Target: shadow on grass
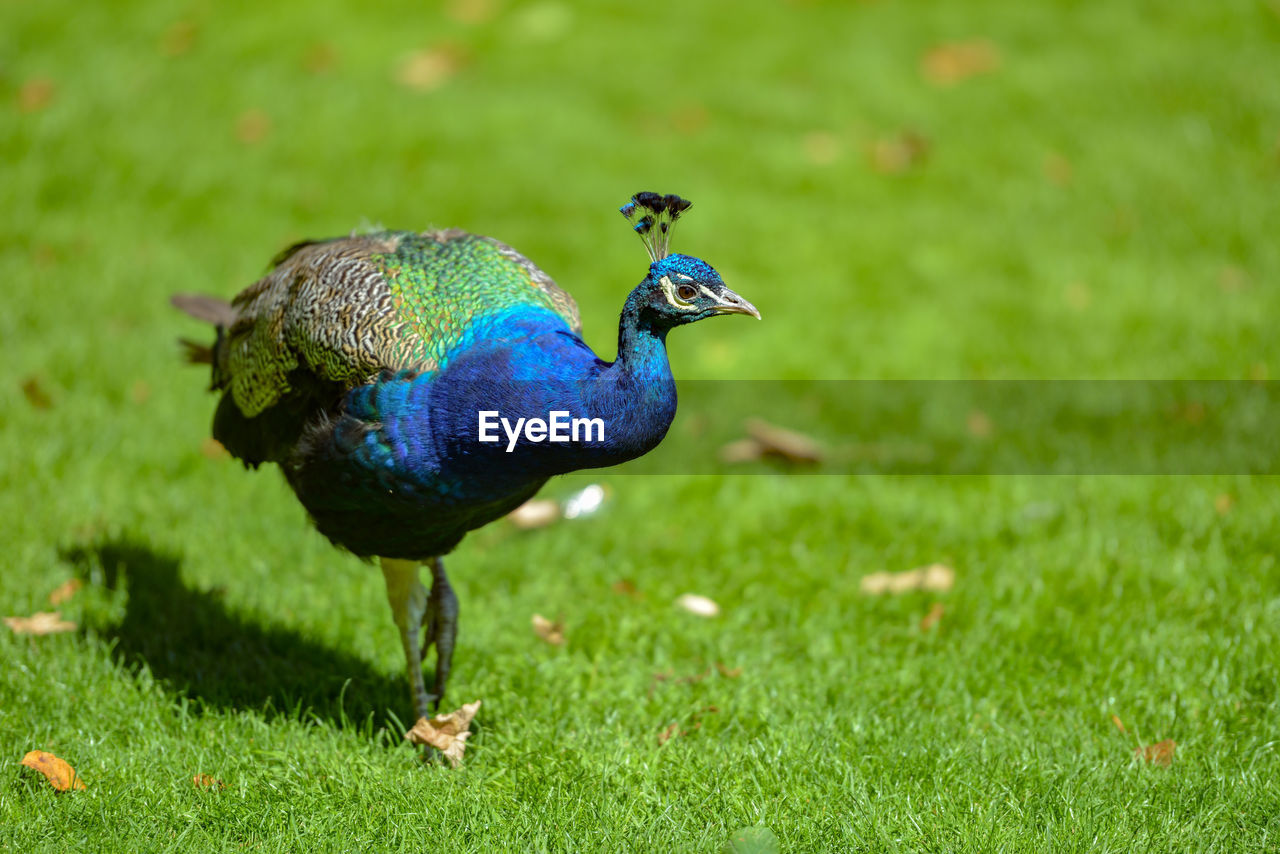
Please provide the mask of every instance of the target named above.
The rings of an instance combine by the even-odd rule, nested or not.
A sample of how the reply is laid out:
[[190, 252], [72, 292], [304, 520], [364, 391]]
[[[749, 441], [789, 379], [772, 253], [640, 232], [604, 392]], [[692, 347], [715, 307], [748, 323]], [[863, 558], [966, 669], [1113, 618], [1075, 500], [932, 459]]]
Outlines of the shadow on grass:
[[374, 672], [369, 662], [321, 644], [285, 627], [265, 625], [253, 618], [228, 610], [219, 591], [195, 591], [182, 583], [179, 559], [124, 538], [64, 550], [61, 556], [86, 577], [100, 566], [106, 586], [116, 590], [122, 582], [127, 591], [126, 614], [119, 624], [93, 627], [104, 637], [115, 640], [114, 657], [131, 667], [143, 665], [171, 692], [190, 698], [202, 706], [263, 711], [268, 717], [313, 717], [342, 726], [352, 722], [363, 726], [371, 723], [370, 712], [408, 713], [408, 689], [403, 682]]

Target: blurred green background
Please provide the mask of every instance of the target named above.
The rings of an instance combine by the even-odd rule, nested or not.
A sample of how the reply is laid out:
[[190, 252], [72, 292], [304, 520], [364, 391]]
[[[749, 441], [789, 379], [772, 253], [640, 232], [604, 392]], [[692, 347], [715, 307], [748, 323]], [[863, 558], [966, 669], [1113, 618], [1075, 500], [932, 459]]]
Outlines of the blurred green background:
[[[397, 741], [395, 715], [408, 715], [398, 649], [375, 571], [327, 547], [274, 473], [246, 474], [202, 445], [214, 404], [201, 372], [180, 364], [175, 337], [203, 334], [165, 304], [175, 290], [235, 294], [287, 243], [376, 223], [395, 228], [455, 226], [495, 236], [523, 250], [579, 300], [589, 344], [611, 357], [622, 298], [644, 274], [644, 253], [615, 210], [635, 190], [675, 191], [695, 201], [674, 247], [706, 259], [763, 312], [764, 323], [716, 321], [671, 336], [672, 365], [680, 379], [1266, 379], [1280, 367], [1280, 6], [1272, 0], [1198, 2], [585, 4], [472, 0], [437, 3], [5, 3], [0, 10], [0, 325], [8, 379], [0, 385], [0, 612], [47, 610], [47, 592], [77, 571], [93, 583], [62, 609], [82, 630], [48, 639], [0, 635], [0, 847], [315, 849], [354, 847], [719, 849], [739, 827], [768, 825], [786, 850], [1263, 849], [1277, 840], [1277, 495], [1273, 478], [992, 478], [614, 477], [601, 515], [526, 535], [499, 524], [468, 539], [451, 563], [464, 619], [451, 699], [486, 701], [463, 773], [424, 769]], [[931, 596], [864, 597], [859, 577], [936, 561], [954, 564], [958, 579], [939, 627], [920, 628]], [[35, 746], [71, 759], [91, 787], [59, 800], [16, 768]], [[527, 630], [532, 612], [565, 615], [570, 643], [544, 647]], [[670, 606], [690, 589], [720, 601], [723, 617], [702, 622]], [[1180, 743], [1169, 770], [1134, 761], [1131, 749], [1168, 737]], [[652, 676], [698, 674], [719, 660], [744, 672], [682, 683]], [[227, 779], [220, 796], [192, 790], [197, 771]], [[622, 578], [645, 595], [638, 601], [610, 590]], [[689, 734], [657, 745], [673, 721]]]

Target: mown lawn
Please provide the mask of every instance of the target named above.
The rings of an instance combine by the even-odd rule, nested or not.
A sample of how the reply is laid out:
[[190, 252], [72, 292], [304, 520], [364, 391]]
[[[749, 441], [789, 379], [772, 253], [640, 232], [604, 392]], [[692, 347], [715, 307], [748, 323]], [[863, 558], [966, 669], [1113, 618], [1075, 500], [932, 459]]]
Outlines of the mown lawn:
[[[448, 705], [484, 700], [462, 770], [426, 764], [400, 738], [410, 707], [379, 572], [323, 542], [275, 472], [247, 473], [203, 446], [213, 406], [202, 372], [181, 365], [174, 338], [199, 331], [165, 305], [174, 290], [234, 294], [287, 242], [373, 223], [409, 228], [451, 224], [500, 237], [527, 252], [579, 299], [590, 344], [611, 355], [622, 297], [644, 274], [642, 250], [613, 209], [637, 189], [675, 190], [696, 202], [675, 246], [710, 260], [766, 320], [724, 319], [673, 334], [671, 359], [680, 378], [967, 379], [1147, 378], [1265, 380], [1280, 370], [1280, 7], [1271, 2], [1079, 4], [748, 3], [694, 8], [459, 0], [439, 10], [401, 2], [366, 10], [340, 3], [12, 3], [0, 10], [0, 334], [8, 377], [0, 386], [0, 615], [49, 610], [48, 593], [73, 576], [87, 585], [60, 608], [79, 630], [40, 638], [0, 631], [0, 846], [6, 850], [721, 850], [740, 828], [767, 828], [780, 850], [1268, 851], [1280, 848], [1279, 493], [1275, 477], [663, 475], [592, 474], [551, 484], [552, 497], [600, 481], [611, 493], [600, 514], [525, 533], [503, 523], [471, 536], [449, 561], [463, 617]], [[875, 597], [860, 592], [861, 576], [937, 562], [956, 568], [952, 591]], [[75, 765], [89, 788], [61, 796], [18, 764], [30, 749], [50, 750]], [[569, 642], [553, 648], [531, 633], [532, 613], [563, 618]], [[672, 605], [686, 591], [715, 598], [723, 614], [702, 620]], [[1135, 760], [1134, 749], [1170, 738], [1178, 745], [1168, 768]], [[803, 413], [759, 413], [804, 430]], [[194, 787], [199, 772], [226, 782], [223, 790]], [[920, 627], [936, 601], [944, 606], [937, 626]]]

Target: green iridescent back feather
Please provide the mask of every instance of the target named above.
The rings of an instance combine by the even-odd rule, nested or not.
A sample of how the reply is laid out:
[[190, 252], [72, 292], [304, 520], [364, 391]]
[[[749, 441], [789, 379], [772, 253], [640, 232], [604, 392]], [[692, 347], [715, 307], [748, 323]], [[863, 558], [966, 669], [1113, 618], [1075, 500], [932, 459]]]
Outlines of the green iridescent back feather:
[[450, 354], [466, 341], [482, 335], [486, 319], [520, 306], [544, 309], [560, 317], [573, 332], [581, 332], [574, 300], [522, 254], [494, 239], [455, 230], [443, 232], [384, 232], [298, 246], [283, 255], [273, 271], [232, 300], [238, 317], [216, 346], [215, 387], [229, 387], [239, 409], [248, 417], [256, 416], [290, 391], [288, 374], [302, 366], [321, 379], [349, 386], [363, 384], [384, 370], [433, 372], [444, 366]]

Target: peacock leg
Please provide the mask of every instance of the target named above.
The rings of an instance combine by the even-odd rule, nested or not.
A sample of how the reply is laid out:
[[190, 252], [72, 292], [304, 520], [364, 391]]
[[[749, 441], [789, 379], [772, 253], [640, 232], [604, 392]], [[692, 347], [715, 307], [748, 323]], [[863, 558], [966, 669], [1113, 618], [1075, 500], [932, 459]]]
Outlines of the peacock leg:
[[394, 622], [399, 630], [404, 651], [415, 711], [418, 717], [430, 716], [429, 707], [433, 699], [426, 691], [422, 669], [422, 651], [420, 647], [420, 637], [423, 620], [428, 611], [429, 601], [427, 590], [419, 580], [419, 563], [415, 561], [381, 558], [381, 563]]
[[436, 556], [431, 562], [433, 580], [428, 607], [429, 615], [427, 632], [428, 642], [435, 644], [437, 658], [432, 699], [437, 709], [444, 694], [450, 671], [459, 610], [457, 598], [447, 578], [442, 559]]

